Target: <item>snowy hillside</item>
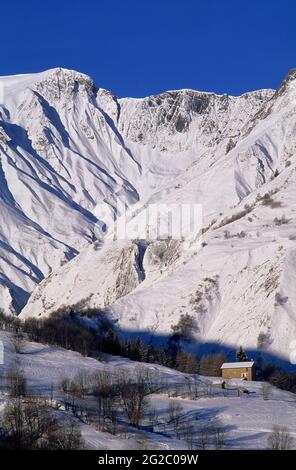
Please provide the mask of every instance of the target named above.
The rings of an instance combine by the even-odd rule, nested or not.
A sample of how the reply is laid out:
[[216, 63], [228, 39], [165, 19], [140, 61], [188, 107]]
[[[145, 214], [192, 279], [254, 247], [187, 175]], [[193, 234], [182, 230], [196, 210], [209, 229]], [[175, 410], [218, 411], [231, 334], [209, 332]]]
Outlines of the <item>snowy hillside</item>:
[[[87, 395], [76, 402], [89, 412], [89, 419], [79, 419], [61, 406], [57, 414], [62, 421], [73, 420], [80, 429], [85, 441], [87, 448], [101, 450], [118, 449], [157, 449], [161, 450], [184, 449], [216, 448], [209, 437], [210, 430], [219, 424], [223, 434], [223, 449], [266, 449], [268, 445], [268, 437], [275, 426], [284, 426], [288, 429], [295, 448], [296, 428], [295, 421], [296, 415], [294, 394], [270, 386], [267, 399], [263, 394], [263, 384], [259, 382], [244, 382], [240, 380], [228, 380], [226, 391], [210, 386], [215, 380], [211, 377], [192, 376], [170, 369], [156, 365], [141, 364], [118, 357], [109, 357], [105, 363], [95, 359], [82, 357], [78, 353], [35, 343], [26, 342], [22, 354], [15, 355], [10, 334], [0, 332], [0, 341], [4, 342], [5, 356], [5, 365], [0, 366], [0, 372], [4, 375], [16, 360], [21, 367], [27, 379], [29, 392], [37, 396], [53, 396], [52, 403], [62, 405], [64, 400], [59, 384], [66, 377], [70, 379], [80, 376], [90, 377], [98, 372], [113, 373], [121, 369], [129, 373], [142, 366], [153, 372], [164, 387], [163, 393], [154, 393], [149, 397], [150, 411], [146, 414], [140, 429], [123, 427], [124, 418], [120, 415], [117, 432], [113, 434], [101, 429], [91, 416], [98, 412], [98, 402]], [[180, 407], [180, 414], [177, 438], [170, 418], [170, 407], [173, 403]], [[5, 405], [10, 399], [0, 387], [0, 419]], [[250, 392], [238, 395], [237, 389], [244, 389]]]
[[[0, 308], [21, 313], [22, 317], [46, 315], [63, 306], [106, 308], [120, 328], [129, 332], [140, 331], [154, 335], [168, 335], [183, 313], [193, 315], [198, 323], [197, 342], [236, 348], [238, 344], [251, 350], [260, 348], [287, 360], [291, 341], [296, 338], [296, 251], [295, 247], [296, 233], [296, 140], [295, 136], [296, 72], [290, 72], [277, 91], [261, 90], [235, 97], [185, 90], [173, 91], [142, 99], [118, 99], [106, 90], [97, 89], [89, 77], [76, 72], [56, 69], [36, 75], [2, 78], [3, 94], [0, 129], [0, 244]], [[117, 217], [115, 206], [117, 197], [130, 209], [137, 203], [200, 203], [203, 211], [202, 241], [197, 232], [192, 235], [190, 251], [183, 241], [167, 240], [131, 240], [112, 242], [110, 233], [103, 245], [96, 241], [95, 222], [105, 222], [96, 205], [105, 201], [113, 218]], [[137, 222], [143, 212], [139, 209], [131, 217], [130, 224]]]

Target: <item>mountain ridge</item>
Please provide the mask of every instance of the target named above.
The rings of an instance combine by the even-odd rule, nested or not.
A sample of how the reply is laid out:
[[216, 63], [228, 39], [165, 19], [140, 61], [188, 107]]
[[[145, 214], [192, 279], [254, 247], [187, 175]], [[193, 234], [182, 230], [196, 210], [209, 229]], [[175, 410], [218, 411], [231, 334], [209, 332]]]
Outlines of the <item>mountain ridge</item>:
[[[58, 308], [75, 306], [107, 309], [120, 327], [135, 330], [144, 328], [151, 332], [167, 335], [183, 313], [194, 315], [199, 326], [196, 336], [197, 341], [236, 344], [256, 348], [259, 334], [265, 335], [265, 350], [287, 357], [290, 343], [296, 334], [295, 310], [296, 300], [291, 292], [295, 276], [293, 260], [295, 256], [295, 156], [296, 150], [294, 106], [296, 91], [293, 70], [276, 90], [260, 90], [235, 97], [191, 90], [174, 90], [144, 98], [118, 98], [104, 88], [97, 88], [89, 77], [74, 71], [53, 69], [37, 75], [43, 79], [35, 85], [27, 75], [20, 78], [31, 85], [4, 96], [5, 105], [0, 105], [0, 307], [26, 318], [31, 315], [47, 315]], [[149, 203], [175, 204], [197, 203], [203, 206], [203, 239], [196, 232], [191, 238], [192, 250], [188, 250], [182, 241], [147, 240], [144, 247], [134, 240], [99, 243], [96, 228], [98, 223], [104, 223], [98, 208], [103, 202], [112, 221], [121, 215], [116, 206], [117, 198], [129, 211], [128, 225], [136, 223]], [[133, 215], [136, 203], [140, 207]]]

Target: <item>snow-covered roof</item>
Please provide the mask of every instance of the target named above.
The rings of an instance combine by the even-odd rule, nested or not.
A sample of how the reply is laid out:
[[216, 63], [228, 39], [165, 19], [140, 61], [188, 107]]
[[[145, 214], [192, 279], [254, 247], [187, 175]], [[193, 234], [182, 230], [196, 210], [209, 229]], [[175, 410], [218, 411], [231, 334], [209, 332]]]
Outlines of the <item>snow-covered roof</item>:
[[223, 363], [221, 367], [221, 369], [238, 368], [249, 368], [253, 366], [254, 365], [254, 361], [246, 361], [242, 362], [235, 362]]

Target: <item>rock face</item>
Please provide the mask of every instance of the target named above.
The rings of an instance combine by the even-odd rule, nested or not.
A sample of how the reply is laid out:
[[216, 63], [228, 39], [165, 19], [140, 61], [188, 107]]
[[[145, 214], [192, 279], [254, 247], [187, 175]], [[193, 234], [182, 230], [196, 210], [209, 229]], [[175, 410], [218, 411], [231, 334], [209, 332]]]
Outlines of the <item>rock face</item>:
[[233, 97], [226, 95], [220, 96], [210, 93], [202, 93], [191, 90], [178, 90], [169, 92], [143, 99], [120, 99], [121, 112], [118, 121], [119, 129], [129, 140], [150, 146], [164, 152], [179, 152], [192, 149], [199, 153], [205, 150], [210, 152], [217, 151], [217, 147], [222, 150], [226, 147], [230, 139], [237, 141], [245, 124], [249, 121], [274, 94], [273, 90], [262, 90], [257, 92], [244, 94], [240, 97]]
[[[42, 283], [42, 289], [35, 290], [30, 299], [35, 306], [37, 316], [43, 315], [44, 316], [48, 315], [55, 310], [57, 305], [61, 308], [69, 306], [75, 308], [84, 309], [89, 307], [90, 305], [101, 309], [106, 308], [113, 303], [119, 298], [126, 295], [137, 287], [141, 281], [141, 271], [139, 257], [139, 246], [135, 243], [131, 243], [127, 246], [119, 243], [107, 243], [102, 247], [98, 247], [94, 244], [84, 250], [82, 259], [77, 258], [73, 259], [71, 263], [66, 263], [59, 271], [51, 273]], [[56, 297], [58, 291], [60, 299], [57, 304]], [[91, 265], [92, 275], [88, 274]], [[26, 316], [25, 310], [23, 315]]]
[[[119, 326], [126, 330], [150, 332], [152, 336], [168, 335], [183, 313], [193, 314], [197, 323], [196, 339], [203, 344], [233, 348], [239, 344], [253, 350], [259, 349], [288, 359], [290, 343], [296, 338], [296, 246], [296, 159], [295, 117], [296, 85], [295, 74], [292, 70], [277, 90], [260, 90], [236, 97], [186, 90], [171, 91], [143, 99], [117, 98], [105, 89], [97, 89], [89, 77], [73, 71], [55, 69], [41, 74], [0, 79], [4, 91], [0, 115], [0, 306], [8, 311], [20, 313], [22, 317], [46, 315], [63, 306], [106, 308]], [[121, 214], [115, 203], [119, 199], [128, 210], [127, 226], [137, 225], [149, 203], [170, 204], [197, 203], [202, 205], [202, 230], [192, 233], [190, 241], [154, 239], [150, 236], [112, 242], [112, 227], [104, 243], [97, 241], [97, 224], [106, 225]], [[109, 216], [98, 208], [102, 201]]]

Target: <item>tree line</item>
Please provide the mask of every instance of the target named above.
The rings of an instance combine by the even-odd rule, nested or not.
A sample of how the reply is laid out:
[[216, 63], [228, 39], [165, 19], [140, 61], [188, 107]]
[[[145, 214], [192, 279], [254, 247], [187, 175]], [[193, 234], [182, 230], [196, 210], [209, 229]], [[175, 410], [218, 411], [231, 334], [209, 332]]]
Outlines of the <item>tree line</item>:
[[94, 311], [80, 313], [72, 311], [60, 310], [45, 318], [29, 318], [22, 322], [18, 317], [6, 316], [0, 312], [0, 328], [9, 330], [13, 333], [16, 352], [20, 352], [24, 337], [31, 341], [58, 346], [78, 352], [84, 356], [97, 357], [98, 353], [104, 353], [121, 356], [138, 362], [153, 363], [172, 368], [185, 373], [200, 373], [204, 375], [220, 375], [220, 367], [227, 359], [224, 354], [217, 354], [205, 355], [201, 359], [183, 349], [183, 344], [191, 341], [192, 330], [196, 324], [186, 315], [182, 315], [177, 325], [172, 328], [172, 334], [165, 346], [157, 347], [151, 342], [145, 345], [140, 337], [125, 339], [116, 332], [114, 326], [102, 312], [96, 317], [98, 322], [96, 326], [92, 326], [85, 320], [94, 316]]
[[[121, 356], [138, 362], [153, 363], [175, 369], [181, 372], [192, 374], [196, 373], [207, 376], [221, 376], [221, 365], [229, 360], [224, 353], [208, 354], [204, 355], [200, 358], [195, 355], [184, 350], [183, 345], [191, 341], [192, 337], [192, 332], [196, 327], [195, 322], [187, 315], [182, 315], [177, 325], [172, 328], [172, 334], [165, 346], [158, 347], [151, 343], [145, 344], [139, 336], [134, 339], [125, 339], [117, 333], [112, 322], [101, 312], [97, 313], [98, 322], [96, 327], [92, 327], [85, 319], [94, 318], [95, 312], [91, 310], [81, 313], [62, 309], [45, 318], [29, 318], [22, 322], [18, 317], [7, 316], [0, 310], [0, 329], [5, 329], [12, 332], [16, 352], [20, 352], [24, 336], [32, 341], [61, 347], [78, 352], [84, 356], [98, 357], [98, 353], [104, 353]], [[269, 382], [279, 388], [296, 392], [296, 373], [287, 372], [280, 367], [273, 364], [264, 365], [257, 361], [256, 368], [258, 377]], [[236, 354], [236, 361], [248, 361], [247, 355], [240, 345]]]

